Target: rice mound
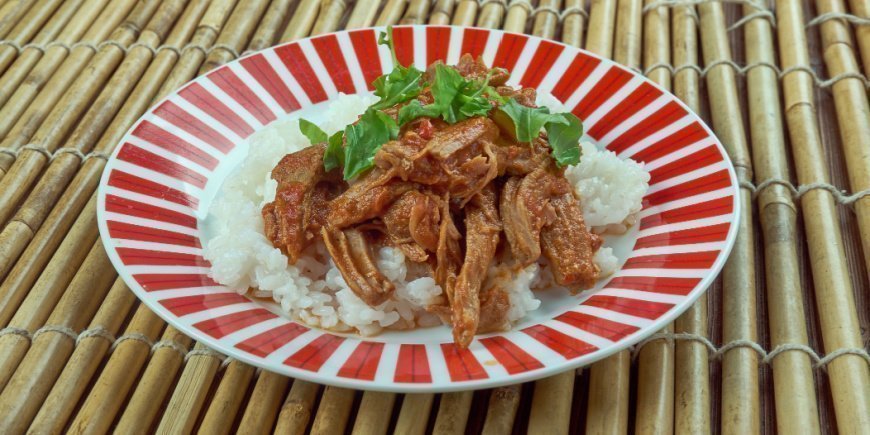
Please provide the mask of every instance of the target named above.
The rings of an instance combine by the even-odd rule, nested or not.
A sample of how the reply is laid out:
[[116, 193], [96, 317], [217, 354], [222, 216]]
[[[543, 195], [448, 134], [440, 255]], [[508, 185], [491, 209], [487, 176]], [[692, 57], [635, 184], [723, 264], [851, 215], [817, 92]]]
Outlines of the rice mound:
[[[298, 120], [284, 120], [273, 123], [250, 137], [248, 154], [236, 170], [225, 180], [209, 210], [210, 237], [204, 245], [203, 256], [212, 263], [210, 276], [216, 281], [242, 294], [250, 293], [256, 297], [272, 298], [290, 316], [312, 326], [339, 331], [357, 331], [364, 335], [374, 335], [385, 329], [404, 329], [438, 325], [442, 320], [424, 309], [428, 305], [442, 303], [445, 296], [439, 285], [411, 262], [406, 262], [402, 251], [389, 247], [380, 248], [377, 253], [377, 264], [382, 273], [396, 285], [393, 298], [376, 307], [367, 306], [347, 285], [322, 243], [311, 246], [295, 265], [290, 265], [286, 256], [265, 237], [261, 207], [274, 199], [277, 183], [271, 179], [271, 170], [283, 156], [309, 146], [308, 140], [300, 133]], [[580, 164], [567, 168], [566, 175], [580, 197], [587, 225], [597, 232], [623, 230], [633, 223], [648, 185], [649, 176], [640, 165], [630, 160], [621, 160], [611, 152], [600, 151], [592, 143], [582, 143], [583, 153]], [[505, 287], [510, 297], [509, 320], [514, 323], [541, 305], [531, 289], [551, 287], [552, 281], [546, 263], [531, 265], [514, 273]], [[320, 127], [330, 135], [351, 123], [375, 101], [374, 96], [348, 95], [341, 94], [325, 108]], [[609, 247], [602, 247], [594, 258], [603, 278], [615, 272], [619, 263]], [[561, 103], [549, 94], [539, 93], [538, 103], [557, 111], [565, 111]]]

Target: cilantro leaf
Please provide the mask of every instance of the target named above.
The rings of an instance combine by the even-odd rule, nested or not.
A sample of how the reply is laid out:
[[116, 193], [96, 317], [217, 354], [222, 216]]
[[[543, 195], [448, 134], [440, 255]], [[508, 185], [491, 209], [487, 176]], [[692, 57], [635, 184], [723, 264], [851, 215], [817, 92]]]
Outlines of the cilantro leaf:
[[338, 131], [328, 138], [328, 142], [323, 159], [324, 167], [326, 171], [330, 171], [335, 168], [344, 165], [345, 157], [343, 146], [344, 131]]
[[[552, 116], [548, 108], [544, 107], [533, 108], [522, 105], [514, 99], [510, 99], [504, 104], [499, 107], [499, 110], [509, 116], [514, 123], [516, 138], [519, 142], [530, 142], [538, 136], [540, 131], [546, 123], [551, 121]], [[562, 123], [568, 122], [564, 118], [560, 118]]]
[[412, 66], [408, 68], [398, 65], [389, 73], [379, 77], [372, 83], [375, 88], [374, 94], [381, 99], [371, 107], [375, 109], [384, 109], [414, 98], [420, 94], [422, 88], [420, 83], [423, 73]]
[[439, 116], [439, 112], [431, 105], [423, 106], [419, 100], [414, 100], [409, 103], [401, 107], [398, 112], [398, 124], [403, 125], [416, 119], [422, 117], [426, 117], [435, 118]]
[[372, 82], [375, 89], [374, 94], [381, 99], [371, 107], [377, 109], [384, 109], [415, 98], [422, 91], [421, 80], [424, 73], [412, 65], [407, 67], [401, 65], [397, 58], [393, 41], [392, 26], [388, 26], [387, 31], [379, 34], [378, 44], [388, 46], [392, 57], [394, 67], [390, 73], [382, 75]]
[[358, 122], [347, 126], [345, 130], [346, 144], [344, 151], [344, 179], [347, 180], [355, 177], [373, 166], [373, 158], [382, 145], [388, 141], [397, 137], [399, 128], [393, 119], [384, 113], [370, 108], [363, 114]]
[[[545, 124], [545, 128], [548, 134], [548, 139], [549, 145], [552, 150], [552, 155], [559, 167], [569, 165], [573, 165], [579, 163], [581, 152], [579, 141], [583, 133], [583, 125], [579, 118], [570, 113], [560, 113], [551, 115], [551, 121]], [[561, 117], [564, 122], [560, 122], [555, 119]]]
[[424, 106], [417, 99], [402, 107], [399, 112], [399, 124], [403, 125], [420, 117], [439, 117], [451, 124], [476, 116], [486, 116], [492, 108], [492, 104], [486, 97], [487, 92], [495, 92], [486, 84], [487, 80], [470, 81], [461, 76], [454, 68], [439, 64], [435, 68], [435, 78], [430, 89], [435, 102]]
[[327, 134], [315, 124], [307, 120], [300, 118], [299, 121], [299, 127], [302, 134], [306, 136], [312, 145], [322, 143], [327, 141]]

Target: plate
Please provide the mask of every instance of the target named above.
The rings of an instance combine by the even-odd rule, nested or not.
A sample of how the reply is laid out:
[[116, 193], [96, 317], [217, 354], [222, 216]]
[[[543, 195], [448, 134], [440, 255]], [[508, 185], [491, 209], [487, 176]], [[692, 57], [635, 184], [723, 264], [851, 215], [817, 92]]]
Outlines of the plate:
[[151, 108], [124, 137], [107, 164], [98, 191], [98, 223], [104, 246], [118, 273], [137, 296], [167, 322], [207, 346], [240, 361], [292, 377], [349, 388], [404, 392], [440, 392], [491, 387], [531, 380], [589, 364], [635, 344], [672, 322], [703, 293], [722, 267], [735, 240], [739, 205], [736, 175], [724, 149], [702, 120], [672, 95], [636, 73], [591, 53], [541, 38], [486, 29], [442, 26], [401, 26], [394, 29], [398, 61], [422, 68], [439, 59], [453, 65], [463, 53], [482, 56], [487, 64], [507, 68], [512, 74], [510, 84], [534, 87], [552, 93], [584, 121], [587, 138], [619, 154], [645, 163], [652, 176], [638, 223], [629, 232], [612, 241], [622, 262], [618, 272], [577, 296], [542, 291], [543, 306], [509, 332], [478, 336], [467, 349], [456, 348], [446, 327], [391, 332], [369, 338], [338, 334], [307, 327], [281, 315], [275, 307], [233, 292], [210, 279], [208, 262], [202, 258], [203, 229], [208, 206], [224, 179], [243, 157], [248, 136], [270, 123], [316, 109], [339, 94], [371, 92], [370, 82], [393, 67], [387, 47], [377, 45], [378, 28], [336, 32], [279, 46], [246, 56], [197, 78]]

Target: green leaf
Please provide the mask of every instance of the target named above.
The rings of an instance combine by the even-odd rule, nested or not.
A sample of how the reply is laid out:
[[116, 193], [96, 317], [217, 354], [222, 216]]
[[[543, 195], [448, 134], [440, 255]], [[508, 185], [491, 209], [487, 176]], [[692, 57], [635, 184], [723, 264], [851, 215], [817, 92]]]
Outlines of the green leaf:
[[405, 67], [400, 64], [397, 58], [393, 41], [392, 26], [388, 26], [387, 31], [379, 34], [378, 44], [389, 46], [394, 66], [390, 73], [382, 75], [371, 83], [375, 89], [374, 94], [381, 99], [371, 107], [377, 109], [384, 109], [415, 98], [420, 92], [422, 88], [421, 83], [423, 72], [412, 66]]
[[430, 90], [435, 102], [424, 106], [418, 101], [413, 101], [399, 110], [399, 124], [403, 125], [420, 117], [439, 117], [451, 124], [476, 116], [486, 116], [492, 108], [492, 105], [485, 95], [491, 87], [486, 84], [486, 80], [468, 81], [453, 68], [438, 64], [435, 68], [435, 79]]
[[368, 109], [356, 124], [348, 125], [345, 130], [346, 144], [344, 151], [344, 179], [347, 180], [355, 177], [373, 166], [373, 158], [382, 145], [398, 136], [399, 128], [392, 118], [382, 112], [372, 109]]
[[306, 136], [312, 145], [322, 143], [327, 141], [327, 134], [315, 124], [307, 120], [300, 118], [299, 121], [299, 127], [302, 134]]
[[583, 133], [583, 126], [581, 120], [571, 113], [560, 113], [551, 115], [551, 120], [544, 125], [547, 132], [549, 145], [552, 150], [552, 155], [559, 167], [569, 165], [573, 165], [579, 163], [581, 152], [579, 141]]
[[392, 72], [381, 76], [372, 83], [375, 88], [374, 94], [381, 99], [371, 107], [375, 109], [384, 109], [412, 99], [418, 96], [422, 88], [420, 83], [423, 73], [412, 66], [407, 68], [399, 65], [394, 68]]
[[419, 100], [414, 100], [399, 109], [398, 116], [398, 124], [403, 125], [416, 119], [422, 117], [427, 117], [434, 118], [439, 116], [438, 111], [431, 105], [423, 106]]
[[[516, 131], [517, 140], [521, 142], [531, 142], [537, 137], [544, 125], [551, 120], [550, 110], [545, 107], [530, 107], [524, 106], [511, 98], [508, 102], [499, 106], [499, 110], [505, 113], [514, 123], [514, 127]], [[558, 118], [564, 123], [564, 118]]]
[[344, 165], [345, 158], [343, 146], [344, 131], [338, 131], [329, 137], [327, 147], [323, 159], [324, 167], [326, 171], [330, 171], [335, 168]]

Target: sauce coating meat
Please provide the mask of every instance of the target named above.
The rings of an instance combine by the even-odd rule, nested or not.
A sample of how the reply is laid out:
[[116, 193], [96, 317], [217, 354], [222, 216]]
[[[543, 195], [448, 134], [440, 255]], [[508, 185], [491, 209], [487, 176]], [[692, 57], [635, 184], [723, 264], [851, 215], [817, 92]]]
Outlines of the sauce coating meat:
[[[487, 116], [475, 116], [450, 124], [434, 117], [422, 117], [402, 125], [396, 139], [383, 144], [373, 157], [373, 167], [348, 182], [342, 181], [339, 169], [324, 170], [323, 159], [327, 144], [319, 144], [284, 157], [271, 173], [278, 186], [275, 199], [262, 208], [266, 237], [295, 263], [306, 247], [320, 238], [350, 288], [365, 302], [373, 307], [388, 301], [396, 287], [378, 270], [373, 251], [386, 244], [401, 250], [409, 261], [427, 265], [446, 295], [444, 304], [428, 308], [452, 325], [454, 340], [462, 348], [469, 345], [475, 334], [508, 329], [509, 295], [503, 283], [487, 281], [488, 272], [494, 266], [504, 275], [545, 258], [557, 284], [576, 291], [591, 287], [600, 273], [592, 258], [602, 241], [586, 229], [577, 195], [550, 154], [547, 135], [541, 131], [531, 142], [519, 142], [504, 115], [494, 108]], [[515, 89], [506, 85], [508, 74], [502, 69], [491, 69], [466, 54], [454, 69], [466, 79], [486, 80], [501, 97], [509, 97], [525, 107], [535, 107], [535, 89]], [[433, 102], [432, 90], [425, 88], [415, 99], [424, 105]], [[396, 120], [402, 103], [382, 111]]]

